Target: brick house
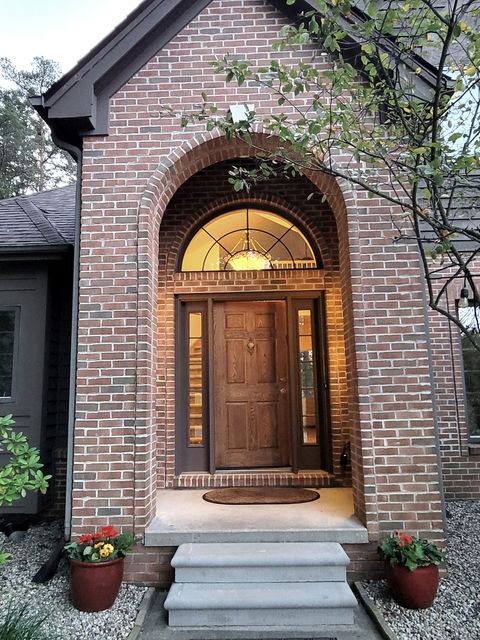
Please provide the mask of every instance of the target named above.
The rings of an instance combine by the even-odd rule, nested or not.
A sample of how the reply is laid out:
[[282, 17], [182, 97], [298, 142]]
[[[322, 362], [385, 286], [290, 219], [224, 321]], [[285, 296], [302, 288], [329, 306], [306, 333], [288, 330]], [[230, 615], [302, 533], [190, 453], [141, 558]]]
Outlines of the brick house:
[[[191, 538], [191, 527], [173, 534], [162, 528], [162, 514], [192, 490], [228, 486], [302, 486], [322, 488], [319, 504], [330, 490], [338, 490], [354, 533], [330, 527], [351, 558], [351, 575], [376, 574], [376, 544], [382, 532], [403, 528], [434, 540], [443, 540], [443, 498], [480, 498], [480, 458], [467, 424], [460, 338], [443, 318], [427, 312], [416, 247], [392, 242], [401, 212], [327, 175], [306, 175], [288, 182], [276, 177], [247, 196], [233, 192], [227, 178], [232, 163], [249, 165], [255, 155], [251, 147], [194, 124], [182, 129], [177, 118], [160, 115], [164, 103], [183, 110], [193, 109], [205, 89], [223, 111], [239, 104], [253, 104], [259, 117], [280, 108], [270, 96], [251, 83], [236, 89], [214, 75], [208, 61], [226, 53], [264, 62], [292, 10], [277, 0], [145, 0], [127, 19], [33, 105], [53, 130], [57, 143], [78, 158], [79, 178], [75, 210], [72, 190], [69, 210], [80, 222], [72, 259], [74, 278], [73, 368], [69, 423], [63, 436], [69, 448], [67, 483], [67, 526], [76, 534], [108, 522], [146, 537], [129, 562], [129, 578], [161, 586], [170, 582], [170, 559], [177, 545]], [[296, 521], [277, 527], [285, 540], [302, 541], [310, 538]], [[198, 521], [198, 541], [232, 539], [220, 525], [215, 531]], [[294, 60], [313, 52], [310, 45], [282, 55]], [[328, 70], [332, 61], [320, 55], [317, 65]]]

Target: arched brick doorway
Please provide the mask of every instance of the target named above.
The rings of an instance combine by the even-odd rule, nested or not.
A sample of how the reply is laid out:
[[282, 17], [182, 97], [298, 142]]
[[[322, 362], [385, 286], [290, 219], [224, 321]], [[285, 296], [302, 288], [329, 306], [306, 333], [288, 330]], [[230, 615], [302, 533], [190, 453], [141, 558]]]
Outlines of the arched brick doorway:
[[[343, 322], [332, 322], [332, 311], [339, 307], [338, 243], [334, 216], [319, 194], [308, 199], [313, 187], [305, 178], [291, 181], [276, 179], [258, 188], [249, 196], [234, 194], [228, 182], [230, 161], [212, 165], [191, 177], [177, 192], [167, 207], [160, 229], [159, 265], [159, 331], [165, 318], [175, 315], [175, 337], [166, 335], [166, 348], [159, 363], [169, 380], [175, 379], [175, 408], [167, 400], [166, 419], [169, 440], [176, 449], [175, 476], [166, 478], [166, 486], [185, 486], [181, 471], [256, 470], [251, 482], [285, 482], [281, 471], [318, 471], [308, 479], [314, 484], [330, 484], [335, 470], [338, 483], [349, 483], [349, 475], [334, 462], [332, 449], [338, 452], [349, 439], [348, 424], [344, 421], [346, 390], [340, 379], [344, 367]], [[253, 209], [253, 226], [259, 226], [259, 209], [268, 217], [277, 216], [291, 235], [293, 227], [308, 246], [313, 245], [316, 257], [306, 269], [301, 238], [297, 239], [299, 263], [288, 268], [289, 260], [281, 260], [273, 269], [236, 271], [222, 270], [218, 267], [202, 272], [202, 266], [181, 268], [183, 244], [194, 245], [193, 254], [198, 256], [197, 237], [202, 234], [208, 242], [217, 228], [223, 243], [243, 243], [243, 233], [233, 227], [231, 234], [226, 233], [225, 213], [217, 218], [219, 212], [233, 210], [241, 217]], [[233, 474], [221, 480], [228, 483], [246, 482], [245, 475], [239, 478]], [[327, 333], [335, 357], [328, 362]], [[259, 468], [277, 470], [262, 478], [258, 473]], [[198, 324], [191, 334], [189, 325], [194, 319]], [[268, 220], [271, 231], [281, 225]], [[261, 230], [259, 242], [268, 234]], [[278, 232], [283, 241], [289, 236]], [[168, 364], [175, 361], [175, 372]], [[190, 380], [192, 370], [196, 380]]]
[[[215, 139], [177, 153], [171, 162], [166, 162], [153, 177], [143, 199], [140, 214], [139, 248], [140, 279], [144, 289], [139, 300], [139, 351], [144, 357], [144, 366], [139, 369], [146, 374], [138, 380], [145, 402], [137, 403], [137, 432], [144, 426], [150, 442], [158, 442], [155, 462], [150, 448], [145, 459], [146, 474], [137, 467], [137, 493], [146, 481], [151, 489], [150, 515], [154, 508], [155, 481], [159, 487], [179, 486], [175, 454], [176, 437], [175, 376], [170, 375], [175, 363], [175, 316], [170, 275], [178, 290], [186, 291], [193, 282], [191, 275], [175, 273], [176, 263], [182, 244], [192, 227], [192, 221], [176, 219], [177, 233], [160, 233], [160, 224], [168, 224], [169, 205], [191, 177], [226, 159], [249, 156], [251, 152], [248, 146], [238, 141], [224, 142]], [[336, 367], [335, 374], [330, 380], [330, 396], [337, 399], [330, 403], [332, 421], [340, 437], [332, 438], [332, 469], [339, 479], [339, 483], [348, 484], [350, 479], [338, 465], [341, 449], [347, 441], [351, 441], [354, 494], [357, 514], [362, 518], [365, 512], [361, 473], [361, 437], [356, 425], [356, 406], [351, 402], [357, 395], [352, 375], [347, 379], [347, 370], [353, 373], [356, 368], [353, 360], [354, 346], [351, 329], [349, 244], [353, 241], [347, 234], [345, 200], [336, 182], [328, 176], [316, 175], [309, 183], [310, 192], [314, 182], [330, 215], [330, 230], [335, 229], [335, 238], [332, 242], [325, 230], [315, 233], [325, 266], [321, 282], [304, 278], [301, 287], [311, 291], [325, 291], [325, 279], [328, 280], [328, 299], [327, 330], [329, 334], [330, 373]], [[212, 193], [207, 204], [195, 205], [197, 225], [199, 217], [211, 215], [212, 208], [227, 204], [233, 193], [230, 189], [228, 193]], [[265, 292], [273, 283], [262, 282], [255, 273], [251, 284], [243, 283], [242, 288]], [[299, 207], [289, 204], [289, 212], [309, 227], [312, 223]], [[286, 205], [270, 193], [264, 196], [264, 203], [279, 207]], [[224, 276], [224, 288], [231, 289], [231, 276]], [[151, 268], [158, 256], [159, 272], [155, 274]], [[285, 283], [274, 287], [292, 289], [292, 283]], [[340, 327], [342, 336], [335, 341], [332, 337]], [[203, 279], [212, 282], [212, 274], [203, 274]], [[168, 253], [161, 246], [161, 242], [168, 242]], [[156, 478], [151, 475], [151, 468], [157, 468]], [[147, 521], [152, 517], [143, 511]], [[155, 307], [156, 312], [153, 316], [149, 311]], [[333, 358], [339, 363], [332, 368]], [[196, 292], [202, 283], [196, 282]]]

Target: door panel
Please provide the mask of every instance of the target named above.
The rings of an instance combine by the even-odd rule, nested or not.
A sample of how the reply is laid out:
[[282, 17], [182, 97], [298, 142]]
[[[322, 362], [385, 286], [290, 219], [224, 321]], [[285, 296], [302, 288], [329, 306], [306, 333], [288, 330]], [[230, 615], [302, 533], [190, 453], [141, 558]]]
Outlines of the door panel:
[[226, 408], [228, 448], [232, 450], [247, 449], [248, 445], [248, 403], [237, 403], [227, 403]]
[[245, 369], [246, 365], [245, 360], [244, 345], [242, 340], [229, 340], [226, 344], [226, 362], [227, 382], [230, 384], [245, 384]]
[[214, 385], [216, 466], [222, 468], [246, 468], [290, 465], [289, 404], [287, 369], [286, 309], [284, 301], [263, 301], [259, 302], [237, 302], [215, 303], [213, 335], [214, 345]]

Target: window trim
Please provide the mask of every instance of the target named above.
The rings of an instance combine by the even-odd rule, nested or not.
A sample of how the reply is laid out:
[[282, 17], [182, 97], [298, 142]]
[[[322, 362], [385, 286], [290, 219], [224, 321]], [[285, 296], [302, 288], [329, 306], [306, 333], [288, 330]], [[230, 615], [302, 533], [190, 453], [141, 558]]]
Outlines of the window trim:
[[20, 341], [19, 337], [20, 329], [20, 319], [21, 307], [16, 305], [0, 305], [0, 311], [14, 311], [15, 315], [14, 324], [14, 341], [12, 365], [11, 388], [11, 395], [7, 396], [0, 396], [0, 404], [14, 403], [16, 399], [17, 377], [19, 354], [19, 347]]

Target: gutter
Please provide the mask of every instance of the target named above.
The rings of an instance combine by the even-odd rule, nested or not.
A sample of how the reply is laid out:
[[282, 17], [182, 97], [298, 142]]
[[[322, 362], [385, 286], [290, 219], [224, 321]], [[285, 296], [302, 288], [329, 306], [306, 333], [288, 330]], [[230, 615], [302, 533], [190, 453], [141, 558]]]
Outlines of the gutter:
[[68, 152], [75, 160], [77, 164], [77, 174], [75, 206], [75, 229], [73, 263], [72, 292], [72, 307], [71, 330], [69, 386], [67, 436], [66, 500], [65, 511], [64, 537], [66, 541], [70, 540], [71, 533], [73, 475], [74, 432], [76, 401], [76, 381], [78, 333], [79, 285], [80, 232], [81, 192], [82, 164], [82, 152], [81, 148], [68, 143], [58, 138], [52, 130], [52, 139], [58, 147]]

